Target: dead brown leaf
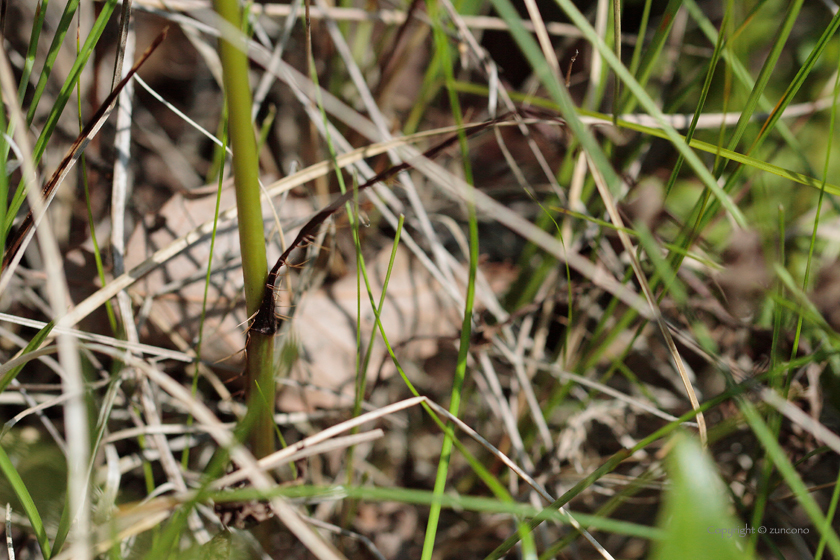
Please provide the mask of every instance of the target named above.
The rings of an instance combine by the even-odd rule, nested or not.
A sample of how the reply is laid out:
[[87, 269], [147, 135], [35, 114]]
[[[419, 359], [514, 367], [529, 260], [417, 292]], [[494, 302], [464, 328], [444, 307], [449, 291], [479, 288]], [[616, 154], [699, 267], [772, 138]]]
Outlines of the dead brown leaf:
[[[333, 406], [339, 402], [336, 391], [352, 397], [356, 371], [357, 280], [355, 274], [350, 274], [327, 286], [305, 293], [294, 309], [278, 309], [283, 314], [292, 315], [291, 327], [283, 342], [297, 345], [298, 358], [291, 368], [289, 378], [307, 385], [286, 389], [279, 398], [282, 409], [287, 411]], [[436, 353], [438, 338], [457, 334], [458, 314], [453, 312], [440, 287], [408, 251], [401, 248], [397, 254], [381, 319], [392, 346], [406, 359], [423, 359]], [[201, 357], [208, 362], [223, 361], [223, 367], [241, 372], [247, 318], [244, 309], [238, 240], [235, 224], [223, 224], [216, 237]], [[191, 247], [144, 277], [131, 288], [133, 295], [151, 299], [151, 311], [163, 331], [170, 330], [194, 346], [197, 340], [210, 245], [209, 238]], [[189, 231], [212, 216], [215, 208], [215, 197], [189, 199], [176, 195], [156, 215], [134, 231], [127, 248], [126, 266], [130, 269], [156, 250]], [[367, 264], [375, 299], [378, 303], [390, 255], [390, 247], [385, 247]], [[289, 198], [278, 210], [282, 222], [287, 223], [311, 215], [312, 207], [301, 199]], [[365, 349], [373, 330], [375, 318], [362, 282], [361, 309], [361, 331]], [[266, 207], [267, 236], [270, 240], [269, 263], [282, 253], [271, 212]], [[368, 374], [375, 376], [386, 352], [378, 332]], [[224, 190], [221, 208], [233, 204], [233, 191]], [[384, 377], [392, 375], [396, 368], [388, 361], [379, 373]], [[285, 344], [276, 344], [279, 353]], [[287, 240], [296, 232], [286, 232]], [[340, 230], [338, 235], [350, 235]]]

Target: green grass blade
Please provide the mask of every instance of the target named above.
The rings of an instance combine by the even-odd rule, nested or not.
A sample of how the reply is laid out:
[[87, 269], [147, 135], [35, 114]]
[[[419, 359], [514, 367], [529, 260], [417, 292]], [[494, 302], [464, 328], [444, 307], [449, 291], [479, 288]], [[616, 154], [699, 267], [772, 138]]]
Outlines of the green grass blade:
[[[408, 504], [429, 505], [439, 502], [442, 506], [450, 509], [512, 515], [525, 518], [543, 515], [546, 519], [564, 524], [569, 524], [569, 515], [556, 510], [550, 512], [526, 503], [504, 501], [483, 496], [472, 496], [448, 494], [438, 497], [432, 491], [397, 487], [347, 486], [331, 487], [308, 485], [292, 487], [280, 487], [267, 491], [248, 489], [227, 490], [223, 492], [209, 493], [207, 497], [213, 499], [217, 503], [236, 502], [282, 496], [291, 499], [334, 499], [336, 495], [374, 502], [396, 502]], [[575, 512], [572, 515], [581, 522], [603, 531], [621, 535], [632, 536], [648, 540], [660, 540], [666, 534], [660, 529], [625, 521], [606, 519], [602, 517]]]
[[[506, 502], [514, 502], [513, 498], [501, 483], [464, 445], [457, 437], [451, 427], [443, 422], [427, 403], [423, 401], [422, 406], [431, 418], [444, 434], [446, 438], [450, 439], [476, 474], [498, 498]], [[419, 396], [419, 393], [401, 366], [389, 341], [372, 295], [373, 293], [363, 258], [360, 262], [360, 268], [370, 300], [371, 308], [374, 312], [376, 326], [379, 331], [389, 355], [397, 370], [410, 392], [415, 396]], [[518, 529], [522, 538], [530, 538], [529, 533], [521, 524]]]
[[[362, 403], [366, 390], [366, 375], [372, 355], [373, 344], [376, 338], [376, 325], [374, 325], [370, 334], [364, 361], [360, 368], [359, 375], [357, 380], [356, 395], [354, 406], [354, 416], [361, 414], [362, 408]], [[405, 215], [400, 215], [391, 253], [389, 259], [378, 304], [374, 313], [378, 315], [382, 312], [384, 305], [394, 263], [396, 258], [398, 246], [404, 223]], [[361, 250], [361, 244], [357, 233], [354, 238], [360, 271], [364, 265]], [[372, 301], [372, 293], [368, 294]]]
[[[36, 9], [36, 14], [30, 35], [30, 39], [23, 67], [21, 71], [21, 78], [18, 90], [18, 102], [22, 104], [24, 100], [26, 89], [34, 66], [40, 34], [43, 28], [43, 25], [49, 0], [43, 0]], [[70, 5], [74, 2], [69, 2], [65, 7], [65, 13], [70, 9]], [[57, 28], [57, 33], [61, 33], [62, 27], [61, 21]], [[0, 130], [4, 130], [6, 125], [3, 125]], [[50, 55], [52, 55], [53, 49], [51, 46]], [[66, 33], [66, 27], [63, 32]]]
[[[834, 102], [831, 109], [826, 148], [826, 155], [823, 173], [823, 181], [818, 198], [815, 217], [810, 239], [805, 271], [802, 283], [803, 292], [808, 289], [815, 248], [825, 192], [825, 182], [830, 172], [830, 166], [832, 158], [832, 148], [836, 122], [837, 102], [840, 95], [840, 73], [836, 73], [835, 77], [834, 92]], [[795, 358], [798, 352], [803, 319], [801, 315], [797, 319], [794, 342], [791, 355], [791, 359]]]
[[[772, 110], [770, 116], [764, 124], [747, 152], [747, 156], [757, 149], [762, 143], [771, 129], [777, 128], [786, 142], [792, 146], [796, 146], [797, 142], [786, 126], [778, 122], [785, 108], [789, 105], [822, 54], [840, 24], [840, 14], [836, 13], [812, 49], [809, 55], [777, 105]], [[755, 87], [747, 71], [739, 61], [727, 50], [723, 53], [739, 80], [754, 91]], [[686, 0], [686, 5], [707, 35], [712, 37], [716, 34], [710, 23], [700, 9], [690, 0]], [[706, 209], [704, 214], [697, 222], [697, 230], [702, 231], [716, 213], [719, 206], [713, 200]], [[724, 191], [729, 192], [737, 182], [744, 170], [740, 167], [727, 177]], [[694, 210], [697, 214], [705, 204], [701, 198]], [[808, 185], [819, 188], [820, 182], [815, 180]], [[807, 157], [799, 157], [808, 168]], [[795, 178], [788, 177], [800, 183], [800, 177]], [[762, 102], [762, 107], [770, 105]], [[827, 191], [832, 191], [827, 185]], [[796, 150], [797, 154], [802, 151]]]
[[[630, 72], [635, 75], [639, 85], [646, 86], [654, 69], [661, 63], [660, 57], [672, 28], [677, 14], [682, 4], [682, 0], [669, 0], [660, 18], [661, 22], [657, 28], [651, 41], [646, 43], [643, 34], [644, 28], [640, 29], [639, 35], [630, 68]], [[631, 92], [627, 91], [623, 95], [619, 105], [621, 113], [632, 112], [637, 102]], [[644, 44], [644, 54], [639, 64], [638, 57]], [[649, 5], [644, 8], [649, 12]]]
[[[79, 0], [69, 0], [66, 5], [59, 21], [33, 94], [27, 114], [27, 123], [31, 125], [38, 105], [45, 89], [62, 44], [71, 25], [79, 4]], [[19, 100], [23, 100], [29, 78], [37, 51], [37, 44], [30, 44], [29, 51], [23, 77], [19, 87]], [[32, 57], [31, 64], [29, 60], [30, 52]], [[45, 2], [41, 9], [47, 8]], [[43, 20], [43, 12], [40, 19]]]
[[[473, 308], [475, 299], [475, 285], [478, 256], [478, 229], [477, 218], [474, 204], [468, 202], [469, 240], [470, 247], [468, 281], [458, 354], [451, 391], [449, 411], [453, 416], [458, 416], [470, 346]], [[427, 9], [432, 22], [436, 51], [440, 57], [445, 77], [450, 106], [455, 122], [459, 130], [459, 142], [466, 182], [472, 186], [473, 180], [466, 138], [463, 128], [463, 118], [457, 93], [454, 87], [454, 75], [449, 44], [441, 23], [437, 0], [427, 1]], [[421, 560], [431, 560], [440, 516], [441, 505], [437, 501], [431, 505], [421, 556]], [[453, 444], [449, 437], [444, 437], [435, 480], [434, 491], [435, 495], [444, 495]], [[527, 539], [531, 549], [534, 543]]]
[[[752, 91], [755, 86], [755, 81], [742, 61], [733, 53], [731, 48], [724, 48], [723, 56], [727, 64], [727, 68], [731, 68], [734, 76], [744, 87]], [[703, 9], [698, 6], [694, 0], [683, 0], [683, 5], [698, 25], [700, 29], [712, 43], [716, 43], [718, 34], [713, 24], [707, 17]], [[795, 137], [785, 124], [781, 124], [779, 130], [786, 143], [791, 146], [795, 146], [797, 142]], [[764, 98], [759, 98], [760, 106], [763, 110], [769, 111], [773, 108], [771, 103]], [[767, 0], [763, 0], [752, 9], [753, 16], [765, 4]], [[745, 24], [750, 20], [748, 18]]]
[[[109, 0], [101, 5], [101, 11], [70, 70], [67, 78], [57, 96], [33, 149], [33, 162], [37, 165], [40, 161], [49, 140], [86, 64], [105, 28], [117, 4], [117, 0]], [[22, 183], [15, 193], [6, 216], [4, 228], [7, 236], [11, 229], [13, 220], [22, 205], [26, 195], [26, 190]], [[30, 109], [34, 118], [34, 104]], [[27, 114], [27, 123], [31, 121], [31, 117]]]
[[[221, 201], [228, 136], [227, 131], [227, 108], [223, 103], [221, 133], [221, 149], [214, 151], [219, 162], [218, 169], [216, 199], [212, 231], [210, 237], [210, 242], [206, 273], [205, 274], [201, 310], [198, 323], [198, 337], [195, 348], [196, 360], [191, 393], [194, 397], [197, 393], [200, 374], [201, 350], [204, 338], [204, 329], [212, 271], [212, 266], [216, 243]], [[181, 463], [185, 470], [189, 463], [189, 450], [187, 446], [182, 453]], [[191, 414], [187, 419], [187, 425], [191, 426], [194, 420]]]
[[653, 560], [669, 560], [673, 558], [688, 560], [749, 560], [753, 555], [746, 555], [738, 548], [736, 539], [729, 532], [720, 534], [720, 530], [731, 531], [739, 525], [731, 514], [727, 491], [712, 462], [703, 452], [699, 444], [686, 435], [682, 434], [677, 437], [668, 459], [670, 479], [671, 484], [666, 494], [664, 506], [660, 513], [659, 526], [667, 530], [665, 538], [654, 547]]
[[[671, 268], [668, 262], [663, 258], [656, 240], [644, 223], [637, 223], [634, 225], [636, 229], [635, 234], [653, 266], [656, 274], [654, 278], [658, 279], [657, 284], [663, 285], [663, 290], [671, 293], [675, 301], [679, 305], [684, 305], [687, 301], [688, 297], [684, 287], [677, 277], [677, 271]], [[651, 279], [651, 289], [654, 289], [654, 283]]]
[[840, 558], [840, 539], [822, 512], [820, 507], [815, 500], [790, 461], [785, 450], [779, 444], [774, 434], [760, 416], [754, 405], [748, 401], [741, 399], [739, 403], [739, 408], [753, 432], [757, 437], [765, 449], [774, 466], [780, 473], [799, 504], [816, 527], [825, 528], [823, 536], [830, 551], [835, 558]]
[[[88, 467], [88, 480], [92, 480], [92, 474], [102, 447], [102, 443], [106, 433], [113, 408], [122, 385], [123, 379], [119, 373], [113, 376], [109, 384], [108, 390], [103, 400], [103, 405], [100, 411], [96, 426], [93, 432], [90, 460]], [[65, 500], [65, 505], [62, 512], [53, 545], [54, 551], [61, 551], [71, 528], [71, 522], [69, 506], [69, 500]]]
[[[768, 172], [785, 179], [817, 189], [823, 188], [823, 182], [810, 175], [768, 163], [760, 159], [735, 151], [724, 148], [695, 138], [686, 141], [690, 147], [737, 162], [764, 172]], [[668, 134], [662, 128], [656, 128], [619, 118], [616, 122], [617, 126], [663, 139], [669, 139]], [[510, 96], [517, 101], [528, 102], [536, 106], [552, 110], [560, 111], [559, 105], [549, 100], [516, 94]], [[578, 108], [577, 112], [583, 116], [602, 120], [606, 123], [612, 123], [612, 119], [609, 115], [584, 109]], [[480, 86], [459, 82], [456, 86], [462, 91], [477, 94], [486, 95], [487, 89]], [[840, 186], [826, 181], [825, 188], [827, 193], [840, 196]], [[687, 138], [678, 134], [683, 140]]]
[[[723, 53], [723, 44], [724, 34], [720, 33], [710, 60], [695, 112], [694, 116], [686, 133], [685, 139], [690, 145], [696, 131], [696, 127], [700, 117], [705, 107], [706, 101], [711, 88], [716, 69]], [[678, 177], [684, 161], [682, 154], [680, 154], [675, 164], [665, 190], [666, 198], [671, 191]], [[729, 5], [721, 23], [721, 28], [726, 29], [729, 23], [732, 11]]]
[[[783, 48], [796, 20], [804, 0], [794, 0], [788, 8], [785, 18], [782, 23], [779, 32], [775, 37], [773, 45], [745, 104], [742, 109], [741, 116], [730, 138], [728, 147], [732, 150], [736, 148], [757, 107], [780, 56]], [[715, 176], [719, 177], [723, 171], [723, 166], [719, 165], [715, 171]]]
[[837, 11], [832, 18], [793, 79], [766, 121], [753, 144], [747, 154], [751, 153], [769, 131], [773, 129], [804, 83], [825, 51], [840, 26], [840, 11]]
[[[51, 321], [36, 333], [21, 353], [21, 355], [25, 355], [37, 350], [49, 335], [55, 325], [55, 321]], [[13, 379], [15, 379], [22, 369], [25, 364], [21, 364], [6, 372], [0, 380], [0, 394], [6, 389]]]
[[27, 488], [2, 446], [0, 446], [0, 469], [6, 477], [11, 486], [13, 491], [20, 501], [25, 513], [30, 521], [43, 556], [47, 559], [51, 557], [51, 549], [42, 520]]
[[838, 502], [840, 502], [840, 471], [838, 477], [834, 485], [834, 490], [826, 514], [826, 525], [820, 529], [820, 539], [815, 556], [815, 560], [821, 560], [827, 541], [827, 535], [831, 528], [831, 523], [835, 516], [837, 509]]
[[[95, 219], [92, 206], [88, 177], [87, 158], [83, 152], [80, 159], [80, 171], [86, 209], [90, 234], [97, 274], [101, 285], [105, 286], [107, 282], [99, 244], [96, 234]], [[120, 336], [116, 317], [110, 300], [105, 302], [106, 311], [111, 329], [115, 336]], [[84, 124], [82, 116], [82, 99], [81, 84], [77, 81], [77, 111], [78, 115], [79, 133], [83, 134], [84, 128]], [[76, 48], [77, 58], [79, 54], [79, 43], [77, 37]]]
[[[644, 39], [650, 19], [652, 0], [645, 0], [645, 3], [637, 35], [637, 39], [633, 51], [629, 68], [631, 72], [639, 79], [640, 83], [646, 83], [639, 78], [639, 70], [643, 47], [646, 44]], [[647, 52], [650, 47], [649, 43], [645, 48], [645, 54], [647, 57]]]
[[[706, 412], [725, 401], [729, 400], [745, 391], [746, 387], [739, 386], [733, 387], [717, 396], [701, 404], [699, 410], [685, 413], [675, 421], [671, 422], [642, 439], [630, 449], [623, 449], [614, 454], [601, 465], [542, 511], [529, 522], [529, 526], [532, 530], [549, 517], [555, 511], [566, 504], [593, 484], [602, 477], [616, 469], [621, 463], [635, 453], [668, 436], [680, 428], [683, 422], [692, 420], [698, 412]], [[512, 535], [496, 548], [491, 554], [487, 556], [485, 560], [500, 560], [518, 541], [518, 535]]]
[[[712, 154], [718, 154], [723, 157], [736, 162], [741, 163], [759, 170], [771, 173], [779, 177], [820, 190], [824, 182], [811, 176], [768, 163], [753, 157], [692, 138], [689, 143], [690, 147]], [[663, 129], [649, 127], [635, 123], [618, 119], [617, 125], [623, 127], [664, 139], [669, 138]], [[840, 185], [826, 182], [824, 187], [827, 193], [840, 196]], [[609, 116], [598, 113], [581, 110], [581, 114], [609, 121]]]
[[[543, 59], [533, 38], [524, 28], [519, 20], [516, 12], [509, 0], [492, 0], [494, 6], [510, 27], [513, 36], [551, 96], [558, 106], [576, 140], [582, 145], [604, 177], [606, 183], [613, 195], [618, 192], [619, 179], [594, 137], [577, 117], [576, 110], [568, 93], [557, 81]], [[717, 184], [714, 178], [698, 157], [669, 123], [656, 104], [614, 55], [585, 18], [569, 0], [555, 0], [638, 100], [644, 109], [655, 118], [666, 136], [686, 159], [701, 180], [715, 195], [737, 223], [743, 228], [746, 224], [746, 219], [729, 197]]]

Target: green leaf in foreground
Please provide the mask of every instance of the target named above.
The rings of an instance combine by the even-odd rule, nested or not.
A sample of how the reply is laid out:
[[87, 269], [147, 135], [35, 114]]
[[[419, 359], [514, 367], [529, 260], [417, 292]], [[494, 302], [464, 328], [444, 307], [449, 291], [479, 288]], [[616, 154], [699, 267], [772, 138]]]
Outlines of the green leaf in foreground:
[[746, 529], [744, 525], [740, 526], [730, 512], [730, 506], [725, 488], [712, 463], [695, 440], [685, 435], [680, 435], [675, 439], [673, 449], [669, 455], [668, 468], [671, 485], [666, 495], [664, 507], [660, 515], [659, 526], [666, 530], [666, 537], [654, 546], [653, 560], [667, 560], [678, 558], [685, 560], [704, 560], [713, 558], [717, 560], [745, 560], [751, 557], [740, 550], [737, 544], [742, 535], [737, 531]]

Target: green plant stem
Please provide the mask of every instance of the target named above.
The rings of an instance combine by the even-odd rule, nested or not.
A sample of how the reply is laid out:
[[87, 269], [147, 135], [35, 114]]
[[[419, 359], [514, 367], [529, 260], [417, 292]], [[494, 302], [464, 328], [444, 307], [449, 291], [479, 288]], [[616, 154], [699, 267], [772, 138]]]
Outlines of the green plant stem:
[[247, 358], [246, 371], [248, 386], [247, 414], [253, 418], [253, 424], [248, 423], [252, 451], [256, 457], [261, 458], [275, 452], [274, 430], [275, 426], [273, 415], [276, 388], [274, 378], [273, 358], [274, 354], [273, 343], [273, 337], [254, 332], [250, 334], [247, 346]]
[[[216, 12], [231, 26], [223, 27], [219, 48], [223, 71], [223, 80], [229, 115], [230, 144], [233, 152], [232, 165], [234, 175], [246, 305], [249, 318], [258, 311], [268, 273], [259, 186], [259, 166], [255, 135], [250, 112], [252, 102], [248, 76], [248, 62], [245, 52], [245, 41], [241, 31], [241, 18], [236, 0], [214, 0]], [[273, 337], [253, 332], [248, 337], [246, 345], [246, 372], [248, 409], [245, 425], [250, 427], [249, 438], [256, 457], [262, 457], [274, 451], [273, 424], [273, 406], [275, 394], [275, 385], [273, 377]]]
[[[100, 283], [104, 286], [106, 283], [106, 279], [99, 245], [96, 234], [95, 220], [92, 208], [88, 177], [86, 156], [83, 152], [80, 159], [81, 173], [81, 178], [83, 189], [91, 241], [94, 249], [93, 254]], [[119, 331], [116, 318], [111, 301], [110, 300], [105, 302], [106, 311], [112, 332], [117, 336], [122, 336]], [[76, 84], [77, 100], [77, 110], [79, 119], [79, 132], [83, 134], [84, 126], [81, 103], [82, 97], [81, 85], [78, 81]], [[77, 36], [76, 45], [76, 52], [78, 57], [81, 48]]]
[[[454, 374], [450, 400], [449, 412], [454, 416], [458, 416], [466, 371], [466, 366], [470, 345], [473, 309], [475, 297], [475, 285], [479, 246], [477, 218], [474, 204], [471, 200], [467, 202], [469, 219], [469, 273], [458, 356]], [[456, 124], [459, 128], [459, 143], [462, 155], [466, 183], [473, 184], [473, 177], [469, 159], [468, 147], [463, 129], [463, 120], [459, 100], [454, 85], [454, 78], [448, 42], [438, 17], [438, 4], [436, 0], [427, 0], [427, 9], [434, 24], [434, 36], [437, 54], [441, 61], [441, 66], [445, 77], [451, 110]], [[445, 489], [453, 445], [452, 439], [444, 437], [435, 483], [434, 492], [436, 496], [442, 496]], [[441, 505], [438, 501], [431, 504], [421, 559], [431, 560], [440, 515]]]
[[[222, 113], [223, 117], [220, 135], [221, 147], [215, 151], [215, 159], [218, 163], [217, 188], [214, 215], [213, 228], [210, 238], [208, 261], [205, 276], [201, 311], [198, 325], [198, 338], [195, 349], [196, 359], [191, 392], [194, 397], [197, 393], [199, 380], [201, 372], [201, 353], [204, 337], [204, 329], [207, 313], [208, 298], [211, 281], [213, 257], [215, 250], [224, 176], [224, 165], [228, 140], [227, 120], [228, 110], [225, 103]], [[188, 469], [190, 448], [186, 447], [182, 453], [181, 462], [184, 469]], [[192, 426], [194, 419], [191, 414], [187, 420], [187, 425]]]

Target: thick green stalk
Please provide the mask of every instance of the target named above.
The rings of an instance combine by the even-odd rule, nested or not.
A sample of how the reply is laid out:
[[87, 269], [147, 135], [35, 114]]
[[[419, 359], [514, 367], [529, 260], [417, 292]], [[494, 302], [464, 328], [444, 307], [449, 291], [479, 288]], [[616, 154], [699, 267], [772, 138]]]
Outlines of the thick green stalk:
[[[223, 28], [219, 48], [222, 65], [225, 94], [229, 112], [230, 145], [233, 151], [232, 165], [235, 182], [239, 231], [247, 310], [249, 318], [259, 310], [267, 277], [267, 264], [258, 175], [259, 167], [255, 136], [250, 111], [252, 101], [248, 75], [248, 61], [245, 53], [246, 45], [241, 29], [241, 19], [236, 0], [214, 0], [216, 12], [230, 25]], [[248, 412], [245, 424], [250, 427], [249, 435], [253, 451], [258, 458], [274, 452], [273, 412], [275, 393], [273, 362], [273, 336], [251, 331], [246, 342]]]

